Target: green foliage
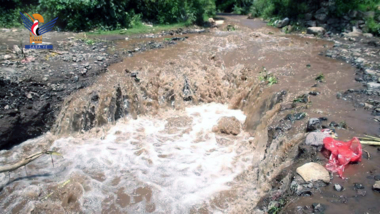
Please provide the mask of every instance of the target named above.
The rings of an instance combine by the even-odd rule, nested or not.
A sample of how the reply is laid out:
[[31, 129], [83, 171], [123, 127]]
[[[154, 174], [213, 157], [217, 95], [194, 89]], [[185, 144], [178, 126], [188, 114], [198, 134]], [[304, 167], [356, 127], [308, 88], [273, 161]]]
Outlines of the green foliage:
[[83, 30], [88, 30], [96, 28], [108, 29], [114, 29], [127, 26], [135, 14], [126, 13], [129, 0], [100, 0], [94, 1], [86, 0], [82, 1], [78, 0], [39, 0], [39, 11], [46, 11], [46, 15], [50, 19], [54, 17], [59, 17], [57, 24], [68, 30], [78, 31]]
[[94, 44], [95, 44], [94, 40], [89, 39], [85, 41], [87, 45], [91, 45], [90, 46]]
[[366, 20], [366, 25], [368, 28], [368, 32], [373, 33], [375, 35], [380, 36], [380, 23], [375, 21], [373, 18], [370, 18]]
[[315, 80], [318, 81], [322, 82], [326, 79], [325, 78], [324, 74], [321, 74], [317, 76]]
[[22, 23], [19, 12], [27, 11], [31, 11], [36, 12], [36, 6], [32, 4], [36, 4], [38, 0], [28, 1], [27, 5], [20, 0], [8, 1], [10, 0], [0, 0], [0, 6], [1, 4], [0, 11], [0, 27], [10, 28], [13, 27], [21, 27]]
[[[195, 23], [202, 24], [204, 20], [214, 16], [216, 11], [215, 0], [141, 0], [137, 1], [125, 0], [27, 0], [36, 8], [35, 13], [40, 13], [47, 21], [58, 16], [57, 26], [65, 30], [76, 31], [86, 31], [95, 29], [102, 31], [138, 27], [142, 25], [142, 21], [149, 21], [155, 24], [162, 24], [185, 23], [189, 25]], [[23, 9], [26, 1], [17, 0], [13, 1], [5, 0], [0, 0], [2, 7], [0, 7], [0, 26], [7, 27], [21, 25], [21, 20], [18, 13], [20, 9], [29, 13], [34, 13], [29, 9]]]
[[272, 74], [268, 74], [268, 73], [265, 67], [263, 67], [263, 69], [260, 73], [259, 78], [260, 82], [264, 82], [270, 86], [274, 84], [277, 84], [278, 82], [277, 78]]
[[233, 8], [233, 13], [236, 14], [241, 15], [243, 12], [243, 8], [238, 6], [238, 5], [235, 4]]

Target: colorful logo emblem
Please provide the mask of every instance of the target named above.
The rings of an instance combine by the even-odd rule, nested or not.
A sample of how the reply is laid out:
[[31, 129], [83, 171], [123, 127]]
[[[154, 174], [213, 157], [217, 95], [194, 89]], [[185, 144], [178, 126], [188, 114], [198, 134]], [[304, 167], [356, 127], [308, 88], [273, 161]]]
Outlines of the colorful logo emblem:
[[28, 49], [52, 49], [52, 45], [34, 45], [35, 44], [42, 44], [42, 35], [52, 30], [58, 18], [57, 16], [56, 18], [45, 24], [41, 25], [39, 24], [44, 23], [44, 21], [43, 17], [39, 14], [34, 14], [31, 16], [25, 12], [28, 16], [29, 16], [30, 20], [20, 12], [24, 27], [30, 31], [30, 43], [33, 44], [33, 45], [26, 45], [25, 48]]

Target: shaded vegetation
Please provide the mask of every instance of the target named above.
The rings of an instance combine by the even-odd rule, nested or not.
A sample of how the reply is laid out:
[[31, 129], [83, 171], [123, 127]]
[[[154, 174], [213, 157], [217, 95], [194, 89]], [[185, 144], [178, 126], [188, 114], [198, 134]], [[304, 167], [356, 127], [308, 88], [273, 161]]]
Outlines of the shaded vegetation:
[[21, 26], [21, 20], [19, 12], [28, 12], [29, 14], [38, 13], [48, 20], [58, 16], [57, 26], [62, 30], [81, 31], [86, 31], [95, 29], [104, 31], [111, 30], [137, 27], [142, 25], [142, 21], [151, 22], [154, 24], [163, 24], [184, 23], [191, 24], [195, 23], [200, 24], [206, 19], [215, 15], [216, 9], [214, 0], [141, 0], [138, 1], [126, 0], [40, 0], [22, 1], [0, 0], [2, 6], [0, 9], [0, 27], [16, 27]]
[[[236, 14], [251, 14], [252, 17], [261, 17], [265, 18], [280, 17], [288, 17], [292, 19], [303, 19], [306, 13], [315, 11], [320, 8], [321, 2], [328, 2], [330, 1], [312, 0], [23, 0], [0, 0], [1, 5], [0, 10], [0, 27], [18, 27], [22, 26], [19, 11], [31, 13], [39, 13], [49, 20], [55, 17], [59, 17], [57, 25], [61, 30], [82, 31], [94, 30], [99, 31], [109, 31], [134, 28], [143, 29], [142, 22], [150, 22], [154, 25], [165, 25], [178, 23], [191, 24], [201, 24], [210, 17], [214, 17], [216, 12], [230, 12]], [[335, 5], [329, 7], [330, 13], [337, 17], [341, 17], [347, 14], [350, 10], [367, 11], [375, 11], [375, 17], [370, 17], [366, 18], [367, 31], [380, 35], [380, 25], [377, 19], [380, 15], [380, 0], [335, 0]]]

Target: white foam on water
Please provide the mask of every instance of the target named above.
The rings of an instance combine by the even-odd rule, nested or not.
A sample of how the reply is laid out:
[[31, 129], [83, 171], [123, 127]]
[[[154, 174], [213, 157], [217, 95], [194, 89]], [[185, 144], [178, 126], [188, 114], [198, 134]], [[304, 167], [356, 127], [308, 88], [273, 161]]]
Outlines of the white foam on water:
[[[87, 213], [99, 213], [102, 209], [102, 201], [112, 194], [115, 198], [108, 203], [115, 204], [122, 212], [135, 213], [148, 213], [146, 206], [154, 204], [154, 213], [189, 213], [191, 208], [195, 205], [209, 202], [216, 193], [229, 189], [234, 178], [250, 166], [252, 161], [252, 153], [247, 150], [245, 145], [249, 135], [243, 132], [233, 137], [220, 135], [220, 137], [230, 138], [230, 143], [218, 143], [216, 136], [211, 130], [222, 116], [233, 116], [243, 123], [246, 117], [241, 110], [231, 110], [225, 105], [212, 103], [187, 108], [185, 111], [167, 111], [156, 117], [144, 116], [140, 117], [136, 120], [127, 121], [123, 119], [110, 129], [104, 140], [92, 138], [85, 139], [75, 138], [63, 138], [55, 141], [51, 147], [61, 152], [64, 158], [55, 158], [55, 168], [51, 167], [50, 159], [44, 158], [39, 159], [37, 164], [47, 167], [37, 169], [40, 171], [51, 171], [55, 173], [53, 180], [64, 181], [70, 178], [73, 173], [92, 176], [89, 182], [91, 189], [85, 192], [81, 200], [83, 209]], [[152, 192], [152, 198], [135, 203], [135, 192], [138, 187], [148, 187]], [[168, 123], [167, 118], [180, 117], [180, 121], [185, 118], [190, 118], [188, 124], [175, 127], [170, 131], [164, 126]], [[117, 193], [121, 190], [132, 198], [128, 205], [119, 202]], [[94, 180], [93, 175], [104, 174], [104, 181]], [[20, 180], [26, 184], [33, 181], [41, 181], [47, 177], [30, 180]], [[120, 182], [116, 185], [112, 183], [116, 178], [120, 178]]]

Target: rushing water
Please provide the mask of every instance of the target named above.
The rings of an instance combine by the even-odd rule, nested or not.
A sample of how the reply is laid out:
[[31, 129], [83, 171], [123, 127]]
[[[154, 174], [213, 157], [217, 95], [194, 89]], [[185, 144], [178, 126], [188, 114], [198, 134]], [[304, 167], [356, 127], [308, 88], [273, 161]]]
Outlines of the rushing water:
[[[113, 212], [150, 213], [188, 213], [194, 205], [206, 202], [216, 193], [224, 190], [228, 190], [235, 177], [249, 166], [252, 161], [252, 152], [248, 147], [249, 134], [242, 132], [236, 136], [230, 136], [213, 133], [212, 129], [221, 117], [228, 116], [233, 116], [243, 123], [246, 116], [239, 110], [230, 110], [226, 105], [218, 104], [205, 104], [203, 105], [190, 107], [183, 111], [170, 110], [154, 117], [144, 116], [134, 120], [121, 120], [108, 131], [104, 138], [100, 139], [89, 136], [56, 139], [50, 147], [61, 153], [63, 157], [54, 158], [54, 169], [48, 157], [43, 157], [29, 166], [27, 170], [29, 174], [39, 174], [50, 173], [52, 175], [21, 180], [11, 196], [2, 201], [3, 205], [12, 199], [21, 200], [24, 188], [32, 184], [39, 186], [43, 190], [47, 187], [46, 182], [63, 182], [71, 179], [73, 183], [76, 177], [81, 177], [87, 180], [80, 185], [83, 189], [83, 196], [78, 199], [78, 203], [82, 205], [86, 213]], [[19, 203], [12, 200], [12, 204], [7, 207], [5, 211], [11, 211]], [[30, 140], [19, 146], [18, 150], [29, 145], [34, 144], [34, 140]], [[13, 176], [22, 176], [24, 170], [19, 169]], [[2, 181], [7, 181], [7, 176], [3, 174]]]

